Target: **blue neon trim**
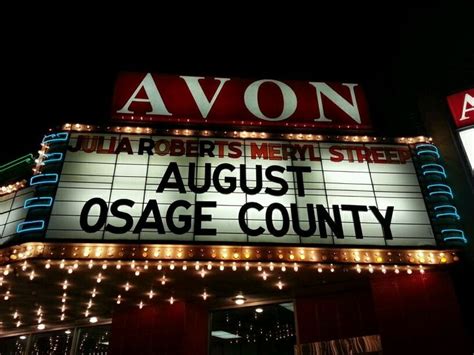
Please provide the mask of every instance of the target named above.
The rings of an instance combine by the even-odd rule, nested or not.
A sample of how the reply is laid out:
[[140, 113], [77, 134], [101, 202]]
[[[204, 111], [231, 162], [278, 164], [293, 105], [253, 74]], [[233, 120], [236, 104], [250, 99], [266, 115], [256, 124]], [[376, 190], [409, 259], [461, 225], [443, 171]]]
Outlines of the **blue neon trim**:
[[432, 163], [430, 164], [426, 164], [421, 166], [421, 168], [422, 170], [428, 167], [435, 167], [441, 169], [439, 170], [427, 170], [423, 171], [423, 175], [432, 174], [439, 174], [446, 178], [446, 173], [444, 167], [439, 164]]
[[45, 207], [49, 207], [52, 205], [53, 199], [52, 197], [36, 197], [28, 199], [24, 202], [24, 204], [23, 208], [28, 209], [26, 208]]
[[63, 159], [63, 153], [59, 152], [55, 152], [55, 153], [44, 154], [44, 156], [43, 163], [46, 164], [54, 162], [62, 161]]
[[438, 148], [434, 145], [432, 144], [422, 143], [420, 144], [418, 144], [414, 147], [417, 149], [421, 147], [431, 147], [435, 149], [437, 152]]
[[55, 133], [48, 135], [44, 136], [42, 143], [49, 143], [62, 142], [67, 141], [68, 137], [68, 133], [66, 132], [58, 132], [60, 133]]
[[467, 243], [467, 240], [464, 234], [464, 231], [459, 229], [443, 229], [441, 232], [442, 234], [447, 233], [458, 233], [462, 234], [459, 236], [445, 237], [444, 236], [443, 241], [454, 240], [461, 240], [466, 243]]
[[45, 222], [42, 220], [33, 220], [35, 221], [31, 221], [23, 222], [18, 224], [16, 230], [17, 233], [23, 233], [27, 232], [43, 230], [45, 226]]
[[429, 196], [431, 196], [439, 194], [444, 194], [448, 195], [452, 198], [454, 198], [452, 191], [452, 190], [448, 185], [444, 184], [430, 184], [432, 185], [428, 185], [427, 188], [429, 190], [434, 187], [442, 188], [446, 188], [448, 190], [435, 191], [431, 191], [429, 192]]
[[425, 171], [424, 170], [423, 175], [432, 174], [437, 174], [443, 176], [445, 178], [447, 177], [445, 172], [434, 170], [427, 170], [429, 171]]
[[[418, 155], [422, 155], [427, 154], [436, 155], [437, 158], [440, 158], [440, 155], [437, 147], [433, 145], [429, 144], [419, 144], [417, 145], [416, 146], [416, 154]], [[434, 148], [432, 149], [427, 149], [417, 150], [420, 148]]]
[[440, 154], [436, 151], [428, 150], [420, 150], [422, 151], [417, 151], [417, 153], [415, 154], [420, 155], [427, 154], [431, 154], [435, 155], [438, 159], [440, 158]]
[[458, 220], [460, 220], [460, 217], [458, 213], [452, 212], [448, 212], [444, 213], [436, 214], [435, 218], [446, 217], [453, 217], [457, 219]]
[[435, 217], [437, 218], [444, 217], [453, 217], [457, 219], [458, 220], [460, 220], [460, 217], [458, 213], [457, 214], [457, 209], [455, 206], [451, 205], [442, 205], [438, 206], [435, 206], [434, 209], [436, 211], [440, 209], [449, 209], [452, 211], [450, 212], [436, 213]]
[[53, 173], [51, 174], [41, 174], [35, 175], [30, 178], [30, 184], [31, 186], [43, 184], [56, 183], [58, 182], [59, 177], [57, 173]]

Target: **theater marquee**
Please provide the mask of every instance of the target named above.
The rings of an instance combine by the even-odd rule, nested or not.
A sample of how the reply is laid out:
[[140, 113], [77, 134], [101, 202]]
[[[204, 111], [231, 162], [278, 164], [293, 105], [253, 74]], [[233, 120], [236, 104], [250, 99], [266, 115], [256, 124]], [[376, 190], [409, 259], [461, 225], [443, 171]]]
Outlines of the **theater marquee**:
[[436, 243], [408, 145], [366, 144], [238, 139], [226, 138], [202, 138], [83, 133], [71, 133], [46, 234], [47, 239], [68, 239], [98, 241], [189, 242], [218, 243], [283, 243], [316, 245], [432, 246]]

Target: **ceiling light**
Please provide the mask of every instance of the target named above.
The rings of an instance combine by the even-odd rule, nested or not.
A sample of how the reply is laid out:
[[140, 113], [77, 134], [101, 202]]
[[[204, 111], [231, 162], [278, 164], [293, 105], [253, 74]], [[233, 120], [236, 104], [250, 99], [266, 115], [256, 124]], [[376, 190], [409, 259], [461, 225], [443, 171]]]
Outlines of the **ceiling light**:
[[25, 340], [27, 338], [25, 337], [27, 336], [24, 335], [20, 336], [21, 341], [22, 340]]
[[45, 324], [41, 323], [39, 325], [38, 323], [37, 329], [40, 330], [44, 330], [45, 328]]
[[212, 331], [211, 334], [214, 338], [215, 337], [223, 339], [236, 339], [241, 338], [239, 335], [230, 333], [225, 331], [219, 330], [215, 331]]
[[240, 294], [235, 297], [231, 299], [238, 305], [241, 305], [245, 303], [246, 299], [242, 294]]
[[92, 317], [89, 319], [90, 323], [97, 323], [98, 320], [97, 317]]
[[257, 313], [262, 313], [263, 311], [263, 309], [261, 308], [256, 308], [255, 311]]
[[70, 331], [69, 329], [64, 332], [67, 334], [71, 334], [71, 329]]

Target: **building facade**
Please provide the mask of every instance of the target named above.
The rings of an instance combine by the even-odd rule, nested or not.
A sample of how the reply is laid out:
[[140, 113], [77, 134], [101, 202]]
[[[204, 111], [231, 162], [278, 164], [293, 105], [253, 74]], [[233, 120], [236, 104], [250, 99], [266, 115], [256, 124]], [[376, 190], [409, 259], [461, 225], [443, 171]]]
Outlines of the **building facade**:
[[464, 189], [467, 181], [453, 182], [443, 146], [429, 135], [393, 136], [379, 133], [362, 89], [359, 84], [156, 75], [151, 73], [123, 73], [117, 80], [111, 123], [104, 126], [68, 122], [45, 135], [36, 158], [26, 156], [2, 167], [1, 226], [2, 345], [7, 353], [77, 353], [104, 352], [112, 354], [340, 354], [350, 353], [417, 354], [462, 354], [472, 352], [455, 271], [469, 264], [469, 224], [462, 220], [472, 201], [457, 198], [456, 188]]

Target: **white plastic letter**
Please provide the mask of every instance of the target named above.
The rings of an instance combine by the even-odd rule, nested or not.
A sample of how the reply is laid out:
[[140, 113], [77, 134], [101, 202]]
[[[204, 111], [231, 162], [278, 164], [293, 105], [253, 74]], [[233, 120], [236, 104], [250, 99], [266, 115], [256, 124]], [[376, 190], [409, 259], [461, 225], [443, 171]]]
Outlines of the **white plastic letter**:
[[321, 82], [308, 82], [316, 88], [317, 101], [320, 113], [320, 117], [315, 119], [314, 121], [319, 122], [330, 122], [333, 120], [325, 116], [324, 108], [323, 106], [321, 94], [323, 94], [356, 122], [360, 124], [361, 120], [355, 95], [354, 88], [357, 84], [349, 84], [343, 83], [343, 85], [349, 88], [351, 96], [351, 102], [347, 100], [337, 92], [325, 83]]
[[[138, 86], [132, 95], [126, 103], [117, 113], [133, 114], [134, 112], [129, 110], [130, 106], [133, 102], [148, 102], [151, 106], [151, 111], [146, 112], [147, 114], [158, 115], [163, 115], [170, 116], [172, 115], [167, 109], [165, 105], [158, 89], [155, 83], [151, 74], [147, 73], [143, 80]], [[142, 88], [143, 88], [148, 98], [138, 98], [136, 97]]]
[[204, 77], [184, 76], [179, 76], [185, 80], [189, 90], [191, 93], [197, 106], [200, 111], [203, 118], [207, 118], [208, 115], [225, 82], [230, 80], [230, 78], [215, 78], [215, 80], [219, 80], [219, 85], [212, 98], [209, 102], [199, 82], [200, 79], [204, 79]]

